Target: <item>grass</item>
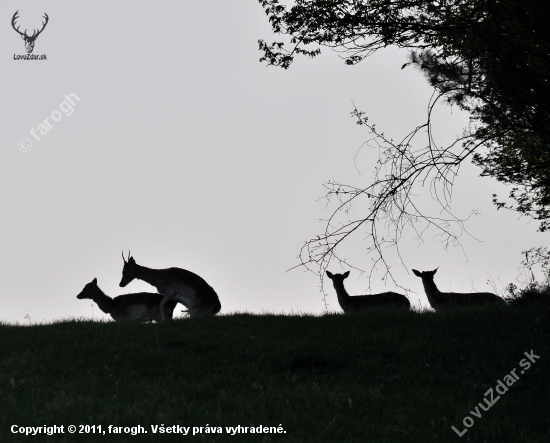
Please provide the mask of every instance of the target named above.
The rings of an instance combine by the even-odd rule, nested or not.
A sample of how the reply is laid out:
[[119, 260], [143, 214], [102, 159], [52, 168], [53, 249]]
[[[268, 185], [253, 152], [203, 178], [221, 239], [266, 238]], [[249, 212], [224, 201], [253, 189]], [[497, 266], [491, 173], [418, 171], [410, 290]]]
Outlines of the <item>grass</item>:
[[[377, 311], [360, 315], [290, 316], [236, 314], [211, 318], [182, 319], [158, 324], [69, 321], [33, 326], [0, 325], [0, 348], [1, 442], [32, 440], [63, 442], [109, 441], [124, 442], [154, 441], [255, 442], [461, 442], [550, 442], [549, 318], [534, 324], [542, 309], [532, 305], [515, 309], [462, 309], [438, 313]], [[474, 418], [474, 424], [461, 439], [451, 428], [464, 429], [463, 418], [484, 399], [485, 393], [513, 369], [521, 369], [519, 363], [531, 349], [540, 357], [481, 418]], [[67, 434], [68, 424], [87, 425], [144, 426], [149, 434], [134, 436], [127, 434]], [[225, 433], [190, 436], [151, 433], [151, 425], [222, 427]], [[65, 434], [49, 437], [27, 437], [9, 432], [12, 425], [22, 426], [65, 425]], [[226, 434], [225, 426], [283, 426], [285, 434]]]

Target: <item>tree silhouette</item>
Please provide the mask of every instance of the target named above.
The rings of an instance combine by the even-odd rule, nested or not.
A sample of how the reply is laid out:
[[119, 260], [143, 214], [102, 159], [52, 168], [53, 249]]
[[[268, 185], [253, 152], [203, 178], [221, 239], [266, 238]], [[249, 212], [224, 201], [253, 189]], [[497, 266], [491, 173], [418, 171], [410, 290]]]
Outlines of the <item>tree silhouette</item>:
[[[296, 56], [317, 57], [321, 52], [320, 47], [333, 48], [348, 66], [358, 63], [376, 51], [391, 45], [411, 50], [405, 66], [411, 65], [423, 72], [434, 89], [425, 124], [416, 128], [401, 142], [395, 143], [376, 129], [358, 108], [352, 112], [359, 124], [368, 127], [372, 135], [369, 144], [379, 147], [381, 154], [372, 185], [360, 188], [334, 182], [326, 183], [326, 199], [337, 199], [339, 205], [327, 222], [325, 232], [303, 245], [301, 257], [302, 265], [317, 264], [321, 274], [331, 259], [345, 260], [336, 254], [337, 247], [356, 232], [366, 233], [373, 243], [368, 250], [378, 252], [374, 262], [385, 261], [381, 250], [388, 242], [396, 247], [404, 226], [418, 227], [420, 222], [437, 228], [443, 236], [444, 243], [455, 242], [464, 230], [464, 221], [453, 216], [449, 203], [454, 179], [463, 161], [468, 159], [482, 168], [482, 174], [514, 186], [506, 203], [493, 196], [497, 208], [506, 207], [539, 220], [539, 231], [550, 229], [550, 5], [547, 0], [396, 0], [298, 0], [289, 9], [275, 0], [260, 0], [275, 33], [289, 35], [291, 50], [282, 42], [267, 43], [260, 39], [261, 61], [288, 69]], [[437, 146], [432, 137], [431, 112], [440, 99], [470, 112], [470, 124], [451, 146]], [[413, 186], [430, 183], [432, 194], [442, 207], [441, 215], [433, 217], [423, 213], [414, 203]], [[369, 211], [354, 219], [349, 210], [360, 198], [367, 198]], [[427, 141], [422, 148], [415, 148], [411, 142], [421, 133], [427, 132]], [[394, 235], [389, 238], [379, 236], [381, 223], [393, 228]]]

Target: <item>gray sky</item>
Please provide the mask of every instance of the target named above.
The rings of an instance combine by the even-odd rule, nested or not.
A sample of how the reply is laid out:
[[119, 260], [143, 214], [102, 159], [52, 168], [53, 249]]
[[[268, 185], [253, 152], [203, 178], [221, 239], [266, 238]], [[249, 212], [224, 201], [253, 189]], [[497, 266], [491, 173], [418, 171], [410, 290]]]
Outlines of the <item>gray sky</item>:
[[[354, 166], [354, 156], [369, 134], [351, 118], [352, 100], [387, 134], [397, 140], [423, 121], [431, 91], [423, 77], [411, 68], [400, 70], [407, 53], [392, 48], [378, 53], [356, 67], [348, 67], [328, 49], [314, 61], [299, 58], [288, 71], [258, 63], [257, 38], [275, 41], [259, 2], [202, 1], [198, 2], [73, 2], [3, 1], [0, 6], [2, 120], [0, 173], [1, 225], [1, 320], [13, 322], [37, 321], [84, 316], [106, 317], [91, 301], [75, 299], [85, 284], [97, 277], [99, 286], [110, 296], [155, 289], [138, 281], [119, 289], [122, 266], [121, 252], [130, 250], [138, 263], [152, 268], [181, 267], [199, 274], [216, 289], [222, 304], [222, 312], [323, 312], [317, 277], [300, 269], [291, 271], [303, 242], [323, 229], [318, 220], [331, 214], [316, 198], [323, 195], [322, 183], [331, 179], [352, 183], [370, 183], [377, 153], [363, 147]], [[441, 290], [491, 290], [486, 281], [492, 278], [499, 289], [516, 279], [522, 250], [548, 243], [548, 235], [535, 232], [537, 224], [505, 211], [496, 212], [491, 193], [507, 194], [507, 189], [490, 179], [481, 179], [475, 166], [463, 167], [453, 195], [453, 207], [460, 216], [475, 209], [480, 212], [466, 227], [480, 242], [464, 236], [461, 247], [444, 251], [430, 230], [420, 245], [407, 233], [401, 246], [406, 269], [394, 256], [393, 272], [403, 285], [417, 292], [410, 297], [414, 304], [427, 304], [420, 281], [409, 269], [430, 270], [440, 266], [436, 281]], [[38, 28], [45, 11], [51, 20], [36, 41], [34, 54], [47, 54], [47, 61], [14, 60], [14, 54], [25, 54], [24, 42], [11, 26], [11, 17], [19, 8], [21, 28]], [[436, 115], [437, 141], [452, 141], [468, 119], [454, 108], [439, 107]], [[353, 274], [346, 282], [350, 294], [361, 294], [368, 286], [366, 278]], [[369, 267], [362, 243], [346, 247], [351, 257]], [[375, 277], [371, 286], [375, 293], [395, 289]], [[31, 150], [23, 153], [17, 145], [22, 137], [33, 141]], [[326, 286], [330, 308], [339, 309], [333, 289]], [[62, 103], [69, 94], [76, 94], [72, 114]], [[48, 117], [52, 129], [42, 136], [37, 128]], [[40, 141], [29, 134], [34, 127]], [[332, 272], [343, 271], [335, 264]]]

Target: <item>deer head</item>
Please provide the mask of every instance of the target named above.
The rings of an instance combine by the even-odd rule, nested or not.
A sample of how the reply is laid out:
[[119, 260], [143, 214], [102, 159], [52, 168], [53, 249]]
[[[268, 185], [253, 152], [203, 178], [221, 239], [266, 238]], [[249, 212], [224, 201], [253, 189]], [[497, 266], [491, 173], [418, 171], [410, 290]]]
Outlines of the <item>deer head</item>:
[[19, 32], [19, 27], [16, 28], [16, 21], [18, 17], [18, 10], [13, 16], [12, 21], [12, 26], [16, 32], [18, 32], [25, 41], [26, 50], [29, 54], [33, 52], [35, 41], [38, 36], [43, 31], [47, 24], [49, 19], [48, 15], [45, 13], [43, 18], [46, 20], [42, 24], [42, 29], [38, 30], [34, 30], [31, 36], [27, 35], [27, 31], [23, 32]]
[[124, 261], [124, 265], [122, 273], [122, 277], [121, 281], [119, 285], [120, 287], [124, 287], [130, 283], [135, 277], [136, 269], [137, 265], [133, 257], [132, 258], [129, 250], [128, 260], [124, 257], [124, 253], [122, 253], [122, 257]]
[[93, 299], [94, 294], [96, 294], [98, 289], [99, 289], [97, 285], [97, 278], [94, 278], [94, 280], [86, 285], [82, 291], [77, 296], [78, 299]]

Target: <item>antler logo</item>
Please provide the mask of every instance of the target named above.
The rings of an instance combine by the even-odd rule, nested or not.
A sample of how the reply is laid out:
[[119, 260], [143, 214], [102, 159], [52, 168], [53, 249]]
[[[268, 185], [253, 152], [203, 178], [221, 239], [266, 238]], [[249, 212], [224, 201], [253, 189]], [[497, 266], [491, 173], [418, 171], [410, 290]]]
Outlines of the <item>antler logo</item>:
[[44, 29], [48, 23], [49, 17], [45, 12], [44, 16], [45, 22], [42, 23], [42, 29], [38, 30], [33, 30], [33, 34], [31, 36], [27, 35], [27, 30], [24, 32], [20, 32], [18, 26], [16, 29], [16, 21], [19, 17], [17, 16], [18, 12], [17, 10], [13, 17], [11, 23], [15, 31], [19, 33], [24, 40], [27, 53], [31, 54], [33, 51], [36, 39]]

